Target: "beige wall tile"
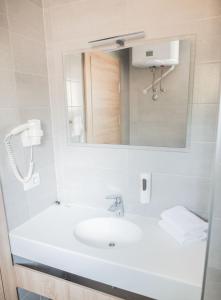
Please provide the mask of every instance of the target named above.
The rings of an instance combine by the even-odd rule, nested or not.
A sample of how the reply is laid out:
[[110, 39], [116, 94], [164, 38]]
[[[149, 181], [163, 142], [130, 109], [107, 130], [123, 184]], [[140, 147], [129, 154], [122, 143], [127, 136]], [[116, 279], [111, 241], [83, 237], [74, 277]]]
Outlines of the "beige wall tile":
[[203, 1], [199, 0], [191, 1], [193, 0], [182, 1], [166, 0], [168, 1], [161, 0], [153, 1], [139, 0], [139, 2], [135, 0], [126, 0], [126, 6], [128, 17], [132, 18], [133, 16], [138, 22], [138, 16], [140, 20], [140, 18], [147, 19], [151, 18], [151, 20], [155, 19], [155, 22], [160, 21], [161, 23], [165, 21], [169, 22], [173, 22], [177, 20], [187, 20], [189, 21], [199, 19], [207, 18], [217, 16], [221, 16], [221, 5], [219, 0], [207, 0]]
[[221, 15], [221, 6], [219, 0], [210, 0], [202, 1], [198, 0], [192, 1], [190, 0], [181, 2], [172, 0], [166, 1], [163, 0], [153, 1], [140, 0], [139, 2], [135, 0], [126, 0], [126, 25], [128, 29], [132, 24], [140, 27], [144, 29], [149, 37], [153, 38], [173, 35], [180, 34], [187, 34], [191, 33], [196, 32], [197, 28], [194, 24], [197, 20], [201, 20], [207, 18]]
[[42, 8], [33, 2], [29, 0], [7, 0], [8, 8], [9, 27], [11, 31], [15, 32], [28, 37], [32, 39], [36, 39], [42, 41], [44, 41], [43, 15]]
[[9, 108], [9, 107], [13, 108], [17, 107], [16, 90], [15, 86], [14, 73], [12, 70], [8, 69], [1, 69], [0, 67], [0, 108]]
[[209, 36], [205, 36], [204, 38], [200, 38], [197, 40], [196, 55], [196, 59], [198, 63], [215, 62], [221, 62], [221, 35], [211, 35]]
[[71, 40], [77, 37], [87, 36], [89, 39], [93, 39], [93, 36], [102, 36], [102, 34], [118, 33], [125, 29], [124, 22], [124, 0], [115, 0], [109, 1], [95, 0], [93, 1], [80, 1], [68, 3], [67, 5], [53, 8], [50, 11], [52, 26], [52, 34], [55, 41]]
[[220, 85], [221, 67], [221, 63], [211, 63], [207, 64], [203, 64], [197, 65], [196, 69], [195, 82], [195, 93], [194, 102], [199, 103], [208, 103], [210, 104], [215, 103], [219, 103], [220, 93]]
[[203, 3], [204, 9], [206, 16], [203, 17], [208, 17], [221, 16], [221, 5], [220, 0], [205, 0]]
[[43, 7], [43, 2], [42, 4], [43, 0], [28, 0], [35, 4], [41, 7]]
[[20, 117], [17, 109], [13, 108], [0, 108], [0, 118], [1, 122], [0, 131], [0, 138], [1, 142], [6, 133], [10, 130], [15, 126], [17, 126], [20, 122]]
[[190, 25], [193, 27], [194, 25], [195, 30], [194, 30], [198, 35], [199, 38], [205, 38], [205, 36], [209, 36], [213, 35], [217, 36], [221, 35], [221, 17], [215, 17], [213, 18], [205, 19], [194, 22]]
[[44, 44], [31, 40], [24, 38], [19, 35], [12, 33], [11, 38], [13, 50], [15, 66], [15, 70], [19, 72], [26, 73], [42, 75], [47, 75], [47, 66], [45, 48]]
[[66, 5], [68, 3], [78, 1], [82, 1], [80, 0], [43, 0], [43, 6], [46, 7], [51, 7], [61, 5]]
[[46, 45], [48, 45], [53, 41], [52, 30], [51, 21], [50, 12], [49, 8], [47, 11], [47, 9], [43, 9], [44, 26], [45, 30], [45, 35]]
[[1, 14], [0, 12], [0, 27], [7, 28], [8, 28], [8, 23], [6, 14]]
[[192, 114], [191, 135], [191, 140], [195, 142], [215, 142], [216, 140], [217, 127], [218, 119], [218, 104], [195, 104], [193, 105]]
[[20, 73], [16, 72], [15, 74], [16, 82], [16, 86], [18, 102], [19, 107], [24, 107], [28, 108], [32, 107], [34, 108], [44, 106], [49, 106], [49, 100], [48, 81], [47, 77]]
[[172, 17], [172, 21], [168, 20], [164, 22], [162, 21], [163, 26], [157, 26], [155, 19], [151, 22], [146, 30], [148, 37], [153, 39], [173, 36], [192, 35], [197, 35], [198, 40], [205, 40], [210, 37], [215, 35], [220, 37], [221, 33], [221, 17], [217, 16], [217, 17], [206, 18], [202, 19], [194, 19], [190, 20], [176, 19], [174, 20]]
[[12, 61], [11, 50], [10, 46], [9, 33], [6, 29], [0, 28], [0, 68], [12, 68]]
[[6, 13], [6, 9], [5, 0], [0, 0], [0, 13]]

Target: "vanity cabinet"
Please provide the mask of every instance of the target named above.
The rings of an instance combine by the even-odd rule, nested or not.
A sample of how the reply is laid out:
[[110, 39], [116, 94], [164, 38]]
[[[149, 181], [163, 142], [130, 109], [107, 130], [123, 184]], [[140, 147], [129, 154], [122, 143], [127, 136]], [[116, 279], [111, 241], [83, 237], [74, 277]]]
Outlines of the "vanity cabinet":
[[8, 236], [8, 230], [6, 221], [5, 212], [3, 201], [3, 196], [0, 188], [0, 300], [16, 300], [18, 299], [17, 295], [15, 279], [13, 266], [12, 262]]
[[5, 300], [3, 286], [2, 282], [1, 273], [0, 275], [0, 300]]
[[15, 265], [15, 270], [17, 282], [18, 287], [40, 295], [54, 300], [113, 300], [122, 300], [122, 299], [100, 292], [62, 279], [34, 270], [28, 268], [20, 265]]

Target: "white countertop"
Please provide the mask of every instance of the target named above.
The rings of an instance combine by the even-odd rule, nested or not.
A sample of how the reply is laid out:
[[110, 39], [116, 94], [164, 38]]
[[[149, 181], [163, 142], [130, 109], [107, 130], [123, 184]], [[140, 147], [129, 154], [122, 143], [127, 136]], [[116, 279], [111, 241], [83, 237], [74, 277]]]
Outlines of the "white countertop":
[[157, 219], [146, 218], [135, 215], [126, 215], [125, 218], [132, 221], [141, 227], [144, 233], [141, 241], [125, 248], [100, 249], [87, 246], [78, 241], [73, 234], [75, 226], [78, 222], [88, 218], [110, 216], [110, 214], [104, 210], [75, 205], [70, 206], [60, 205], [53, 205], [41, 213], [10, 232], [11, 249], [13, 254], [43, 264], [81, 276], [123, 289], [159, 300], [200, 300], [206, 247], [206, 242], [201, 242], [193, 244], [189, 246], [180, 246], [167, 234], [158, 226]]

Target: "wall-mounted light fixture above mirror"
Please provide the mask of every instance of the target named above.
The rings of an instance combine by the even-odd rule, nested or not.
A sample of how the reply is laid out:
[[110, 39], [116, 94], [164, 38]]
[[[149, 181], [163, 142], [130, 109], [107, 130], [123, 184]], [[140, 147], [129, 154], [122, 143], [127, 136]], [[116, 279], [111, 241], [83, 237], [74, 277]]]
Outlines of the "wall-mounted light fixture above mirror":
[[191, 94], [192, 39], [177, 39], [175, 40], [165, 40], [138, 45], [128, 48], [122, 48], [110, 50], [95, 50], [77, 54], [69, 54], [64, 56], [64, 71], [67, 109], [68, 135], [70, 143], [107, 144], [146, 146], [177, 148], [185, 148], [187, 143], [189, 117]]

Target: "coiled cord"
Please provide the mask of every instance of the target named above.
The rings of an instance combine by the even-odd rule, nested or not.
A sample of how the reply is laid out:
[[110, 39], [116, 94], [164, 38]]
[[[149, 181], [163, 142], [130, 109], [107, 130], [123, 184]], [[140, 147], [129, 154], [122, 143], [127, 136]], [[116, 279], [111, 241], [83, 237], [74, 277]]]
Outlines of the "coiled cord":
[[23, 176], [17, 166], [15, 157], [11, 142], [11, 139], [13, 135], [9, 134], [5, 137], [4, 142], [5, 146], [7, 151], [10, 165], [16, 178], [23, 184], [28, 182], [31, 178], [33, 174], [34, 169], [33, 154], [33, 148], [34, 147], [30, 146], [30, 160], [28, 172], [27, 176]]

